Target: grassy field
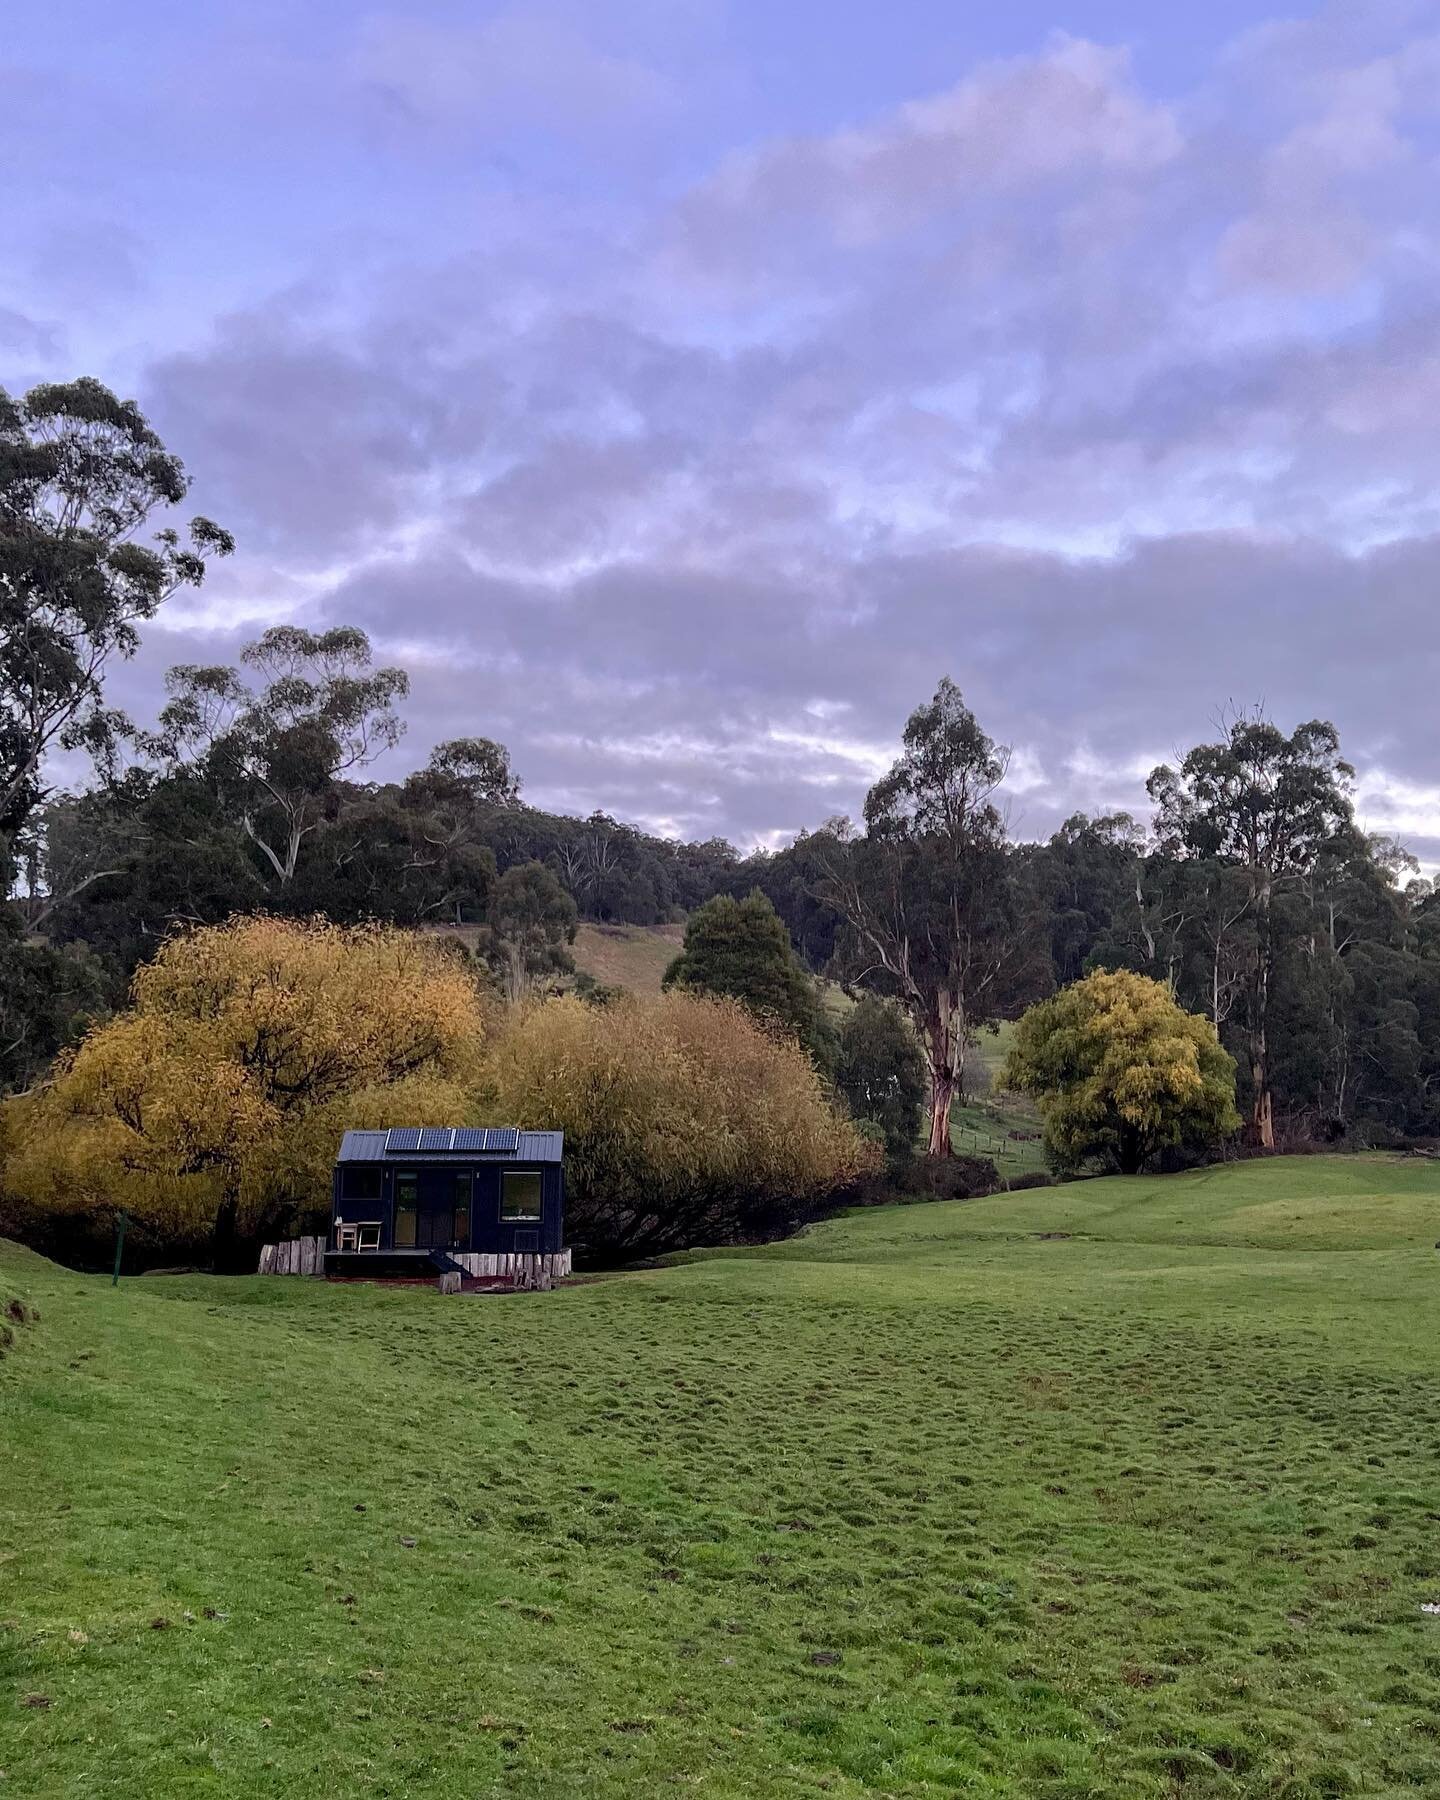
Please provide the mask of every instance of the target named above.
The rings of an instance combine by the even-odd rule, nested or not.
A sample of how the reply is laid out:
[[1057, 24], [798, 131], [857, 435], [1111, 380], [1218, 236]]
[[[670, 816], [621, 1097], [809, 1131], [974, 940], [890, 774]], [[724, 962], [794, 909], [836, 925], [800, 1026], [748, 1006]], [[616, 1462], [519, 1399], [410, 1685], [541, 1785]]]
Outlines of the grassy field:
[[[579, 925], [572, 951], [576, 967], [604, 985], [650, 995], [660, 994], [663, 975], [683, 944], [683, 926], [605, 925], [587, 922]], [[429, 928], [439, 933], [457, 937], [473, 950], [482, 934], [476, 925], [443, 925]]]
[[1358, 1157], [1239, 1165], [1161, 1181], [1099, 1181], [971, 1203], [872, 1209], [764, 1250], [715, 1254], [549, 1294], [489, 1300], [281, 1279], [97, 1281], [0, 1247], [0, 1288], [39, 1306], [0, 1361], [0, 1788], [5, 1796], [816, 1796], [984, 1794], [1025, 1800], [1256, 1795], [1285, 1800], [1440, 1793], [1440, 1617], [1422, 1610], [1440, 1601], [1440, 1169], [1422, 1163]]
[[958, 1154], [990, 1156], [1000, 1174], [1007, 1179], [1048, 1168], [1040, 1133], [1040, 1120], [1035, 1110], [1017, 1096], [1006, 1095], [953, 1105], [950, 1116], [952, 1146]]
[[1026, 1096], [1001, 1091], [996, 1087], [999, 1071], [1007, 1054], [1014, 1031], [1014, 1023], [1006, 1021], [995, 1032], [981, 1031], [971, 1052], [971, 1062], [983, 1072], [983, 1079], [975, 1084], [982, 1090], [975, 1098], [951, 1108], [951, 1141], [956, 1153], [991, 1157], [1002, 1177], [1009, 1179], [1047, 1169], [1038, 1112]]
[[579, 927], [573, 949], [576, 966], [604, 985], [648, 995], [659, 994], [666, 969], [679, 953], [684, 939], [682, 926], [649, 927], [584, 923]]

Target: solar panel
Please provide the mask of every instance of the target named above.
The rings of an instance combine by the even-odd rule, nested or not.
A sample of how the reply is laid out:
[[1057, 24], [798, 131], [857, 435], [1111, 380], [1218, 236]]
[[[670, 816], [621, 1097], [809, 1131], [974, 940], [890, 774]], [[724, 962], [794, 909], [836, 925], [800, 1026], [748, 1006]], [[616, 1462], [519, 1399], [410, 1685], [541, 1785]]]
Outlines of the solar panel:
[[454, 1129], [452, 1150], [482, 1153], [513, 1154], [518, 1146], [519, 1133], [517, 1128], [479, 1128], [464, 1127]]
[[387, 1131], [387, 1153], [416, 1151], [420, 1146], [422, 1133], [419, 1128], [394, 1128]]
[[421, 1151], [444, 1151], [451, 1147], [452, 1128], [432, 1128], [421, 1129], [418, 1147]]

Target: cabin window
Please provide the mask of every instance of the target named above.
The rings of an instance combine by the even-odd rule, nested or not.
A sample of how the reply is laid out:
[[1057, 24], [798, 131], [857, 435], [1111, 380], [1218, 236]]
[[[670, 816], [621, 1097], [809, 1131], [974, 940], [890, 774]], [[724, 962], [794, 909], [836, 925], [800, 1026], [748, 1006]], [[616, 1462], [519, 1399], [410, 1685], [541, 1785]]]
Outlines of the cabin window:
[[507, 1170], [503, 1172], [500, 1208], [501, 1221], [538, 1220], [542, 1217], [542, 1176], [539, 1170]]
[[382, 1169], [377, 1165], [352, 1165], [344, 1168], [342, 1175], [342, 1195], [345, 1199], [364, 1200], [380, 1200], [382, 1191]]
[[454, 1181], [453, 1208], [453, 1243], [462, 1246], [468, 1242], [470, 1226], [471, 1177], [468, 1172], [456, 1174]]
[[395, 1180], [394, 1243], [397, 1248], [415, 1248], [417, 1241], [418, 1185], [418, 1175], [413, 1172], [396, 1173]]

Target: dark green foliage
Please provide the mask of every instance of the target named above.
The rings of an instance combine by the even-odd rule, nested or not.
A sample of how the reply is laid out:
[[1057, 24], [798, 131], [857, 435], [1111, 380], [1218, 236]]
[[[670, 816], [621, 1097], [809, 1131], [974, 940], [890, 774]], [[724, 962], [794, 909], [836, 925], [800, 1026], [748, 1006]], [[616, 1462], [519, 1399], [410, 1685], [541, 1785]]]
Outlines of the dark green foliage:
[[1155, 834], [1163, 854], [1238, 871], [1243, 908], [1231, 916], [1245, 924], [1250, 940], [1240, 956], [1240, 1011], [1251, 1083], [1251, 1124], [1255, 1141], [1267, 1149], [1274, 1146], [1270, 1022], [1273, 987], [1283, 946], [1277, 907], [1287, 893], [1313, 877], [1338, 838], [1354, 835], [1350, 796], [1354, 771], [1340, 756], [1336, 729], [1324, 720], [1301, 724], [1289, 738], [1258, 712], [1234, 718], [1224, 741], [1192, 748], [1175, 771], [1163, 765], [1150, 776], [1149, 791], [1156, 804]]
[[135, 539], [155, 511], [180, 503], [190, 485], [181, 464], [165, 447], [136, 407], [89, 378], [34, 388], [19, 402], [0, 389], [0, 835], [14, 836], [43, 796], [43, 760], [56, 749], [86, 748], [103, 764], [127, 722], [102, 707], [101, 679], [110, 656], [130, 656], [138, 644], [138, 629], [178, 587], [200, 585], [208, 556], [228, 554], [234, 545], [228, 534], [203, 517], [192, 520], [185, 542], [173, 528], [163, 528], [148, 546]]
[[1054, 1177], [1047, 1170], [1029, 1170], [1011, 1177], [1006, 1182], [1007, 1191], [1018, 1192], [1047, 1187], [1054, 1185]]
[[79, 1037], [87, 1023], [105, 1009], [107, 986], [103, 966], [81, 946], [61, 950], [25, 937], [14, 909], [0, 908], [0, 1093], [22, 1089], [44, 1074], [56, 1052]]
[[1084, 975], [1099, 945], [1106, 943], [1116, 920], [1124, 917], [1131, 900], [1145, 837], [1134, 819], [1124, 813], [1092, 819], [1079, 812], [1068, 818], [1046, 845], [1023, 845], [1016, 851], [1019, 881], [1030, 889], [1034, 911], [1046, 919], [1050, 956], [1056, 985], [1063, 985]]
[[52, 802], [43, 814], [41, 876], [46, 909], [39, 922], [56, 943], [88, 943], [111, 967], [112, 999], [118, 1002], [136, 965], [152, 956], [167, 933], [179, 927], [220, 922], [232, 913], [258, 909], [266, 903], [266, 891], [243, 833], [223, 811], [211, 786], [194, 771], [182, 770], [168, 777], [134, 769], [116, 785]]
[[51, 1056], [104, 1001], [105, 973], [83, 950], [60, 953], [25, 938], [45, 926], [58, 904], [96, 881], [100, 855], [115, 848], [102, 837], [67, 849], [65, 870], [48, 854], [39, 809], [44, 804], [46, 761], [59, 751], [84, 750], [107, 778], [113, 774], [118, 743], [131, 734], [128, 720], [104, 705], [102, 682], [110, 658], [131, 656], [140, 640], [138, 630], [178, 588], [202, 583], [208, 557], [230, 553], [229, 535], [203, 517], [192, 520], [186, 537], [166, 525], [145, 544], [138, 539], [152, 516], [182, 501], [189, 484], [183, 469], [135, 407], [92, 379], [37, 387], [17, 402], [0, 388], [0, 858], [9, 904], [0, 907], [0, 1085], [20, 1087], [42, 1072]]
[[577, 998], [592, 1006], [603, 1008], [614, 1004], [623, 996], [625, 989], [607, 984], [597, 979], [588, 970], [576, 970], [572, 984], [572, 990]]
[[908, 1020], [893, 1003], [867, 994], [844, 1016], [838, 1031], [835, 1083], [857, 1121], [873, 1123], [892, 1163], [909, 1157], [914, 1151], [922, 1126], [927, 1086], [925, 1065]]
[[741, 900], [721, 894], [698, 908], [687, 922], [683, 949], [666, 972], [663, 984], [736, 998], [758, 1017], [791, 1033], [827, 1066], [833, 1056], [833, 1036], [823, 1014], [816, 987], [793, 950], [788, 933], [770, 901], [757, 889]]
[[915, 1159], [906, 1173], [904, 1187], [907, 1194], [938, 1200], [973, 1199], [995, 1194], [1003, 1185], [994, 1160], [984, 1156], [954, 1154], [947, 1158], [921, 1157]]
[[[1273, 883], [1266, 912], [1255, 897], [1251, 867], [1242, 857], [1199, 854], [1215, 846], [1197, 839], [1193, 855], [1177, 840], [1143, 853], [1138, 845], [1116, 845], [1108, 823], [1077, 818], [1045, 844], [1021, 849], [1022, 878], [1053, 925], [1052, 956], [1057, 980], [1066, 969], [1130, 969], [1170, 983], [1183, 1006], [1208, 1018], [1238, 1063], [1243, 1111], [1255, 1112], [1252, 985], [1260, 980], [1265, 1006], [1265, 1059], [1274, 1112], [1281, 1134], [1291, 1141], [1365, 1139], [1375, 1127], [1426, 1136], [1440, 1129], [1440, 914], [1427, 884], [1414, 881], [1414, 861], [1387, 840], [1367, 839], [1352, 826], [1338, 826]], [[1066, 904], [1083, 891], [1084, 904]]]
[[575, 939], [577, 916], [574, 900], [550, 870], [538, 861], [512, 866], [496, 881], [481, 949], [508, 998], [516, 1001], [574, 971], [568, 947]]
[[759, 852], [734, 867], [734, 873], [725, 890], [739, 897], [758, 888], [775, 906], [800, 956], [813, 971], [824, 971], [836, 957], [838, 936], [842, 922], [835, 910], [820, 896], [829, 862], [830, 834], [801, 832], [792, 844], [776, 852]]
[[426, 768], [406, 780], [406, 790], [421, 802], [435, 809], [512, 809], [519, 804], [519, 782], [512, 769], [507, 748], [488, 738], [474, 737], [444, 741], [432, 751]]

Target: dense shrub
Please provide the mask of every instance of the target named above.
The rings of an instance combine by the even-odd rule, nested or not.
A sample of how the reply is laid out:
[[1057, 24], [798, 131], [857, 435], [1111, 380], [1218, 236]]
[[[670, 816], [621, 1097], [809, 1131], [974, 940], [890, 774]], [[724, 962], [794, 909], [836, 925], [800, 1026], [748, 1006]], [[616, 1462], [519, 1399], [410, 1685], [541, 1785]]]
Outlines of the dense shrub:
[[[1006, 1185], [990, 1158], [958, 1155], [937, 1159], [912, 1152], [904, 1158], [887, 1157], [884, 1166], [861, 1179], [847, 1198], [855, 1205], [873, 1206], [912, 1201], [979, 1199], [999, 1191]], [[857, 1121], [857, 1129], [864, 1131], [868, 1122]]]
[[1046, 1170], [1032, 1170], [1020, 1174], [1009, 1179], [1006, 1184], [1008, 1191], [1015, 1192], [1047, 1187], [1056, 1185], [1055, 1177]]
[[839, 1027], [835, 1082], [857, 1120], [872, 1121], [893, 1164], [904, 1164], [912, 1154], [920, 1134], [929, 1085], [925, 1065], [912, 1026], [894, 1002], [867, 994], [846, 1014]]
[[947, 1158], [915, 1157], [897, 1179], [907, 1194], [942, 1200], [979, 1198], [995, 1193], [1004, 1185], [995, 1164], [989, 1157], [953, 1155]]
[[600, 1009], [569, 997], [512, 1013], [500, 1026], [488, 1052], [488, 1111], [522, 1125], [560, 1127], [566, 1131], [567, 1225], [570, 1240], [596, 1260], [612, 1260], [767, 1234], [804, 1217], [879, 1164], [879, 1152], [831, 1108], [808, 1056], [788, 1032], [764, 1030], [739, 1002], [675, 989], [653, 1000], [627, 995]]
[[697, 909], [687, 921], [682, 952], [668, 965], [663, 985], [739, 1000], [760, 1020], [791, 1032], [810, 1052], [819, 1067], [828, 1072], [835, 1059], [835, 1034], [825, 1014], [816, 984], [795, 953], [787, 930], [769, 899], [757, 889], [742, 899], [720, 894]]
[[485, 1024], [473, 975], [451, 946], [393, 930], [260, 918], [238, 920], [171, 939], [135, 976], [131, 1009], [90, 1032], [59, 1064], [49, 1085], [7, 1104], [4, 1117], [5, 1171], [0, 1230], [73, 1255], [108, 1238], [116, 1207], [125, 1207], [137, 1225], [137, 1246], [215, 1255], [222, 1264], [248, 1261], [245, 1247], [266, 1231], [311, 1227], [328, 1216], [329, 1172], [340, 1132], [351, 1123], [453, 1123], [473, 1116]]

